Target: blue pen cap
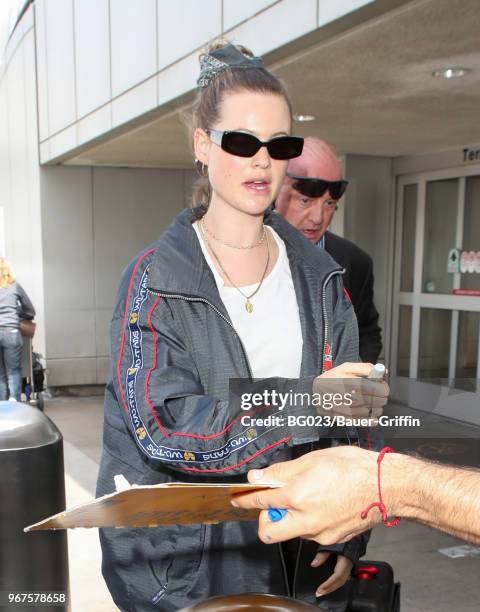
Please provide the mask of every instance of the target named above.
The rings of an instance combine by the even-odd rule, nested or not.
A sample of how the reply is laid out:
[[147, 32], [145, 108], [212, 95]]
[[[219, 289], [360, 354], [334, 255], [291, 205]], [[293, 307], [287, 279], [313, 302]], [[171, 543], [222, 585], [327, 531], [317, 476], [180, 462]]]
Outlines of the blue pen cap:
[[284, 509], [269, 507], [268, 514], [269, 519], [273, 522], [277, 522], [283, 519], [284, 517], [288, 512], [288, 510]]

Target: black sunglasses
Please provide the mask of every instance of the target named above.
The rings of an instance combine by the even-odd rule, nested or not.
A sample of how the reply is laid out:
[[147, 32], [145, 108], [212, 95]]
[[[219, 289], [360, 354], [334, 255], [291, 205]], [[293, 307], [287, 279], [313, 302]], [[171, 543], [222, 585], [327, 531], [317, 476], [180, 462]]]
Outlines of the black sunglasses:
[[332, 181], [316, 178], [297, 176], [287, 173], [287, 176], [293, 179], [293, 188], [306, 197], [315, 198], [321, 197], [328, 191], [332, 199], [339, 200], [345, 192], [348, 184], [347, 180]]
[[221, 131], [210, 129], [204, 130], [210, 137], [211, 141], [219, 146], [225, 151], [233, 155], [244, 157], [252, 157], [259, 151], [262, 146], [266, 147], [271, 158], [279, 160], [285, 160], [294, 158], [300, 156], [303, 149], [304, 139], [300, 137], [290, 136], [279, 136], [265, 142], [260, 140], [252, 134], [238, 131]]

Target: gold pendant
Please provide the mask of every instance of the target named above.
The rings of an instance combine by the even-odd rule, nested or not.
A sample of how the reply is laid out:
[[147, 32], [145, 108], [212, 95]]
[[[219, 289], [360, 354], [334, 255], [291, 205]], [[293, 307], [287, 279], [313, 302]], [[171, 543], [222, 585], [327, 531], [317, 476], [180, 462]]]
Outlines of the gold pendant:
[[253, 306], [248, 297], [245, 303], [245, 308], [246, 310], [249, 314], [253, 312]]

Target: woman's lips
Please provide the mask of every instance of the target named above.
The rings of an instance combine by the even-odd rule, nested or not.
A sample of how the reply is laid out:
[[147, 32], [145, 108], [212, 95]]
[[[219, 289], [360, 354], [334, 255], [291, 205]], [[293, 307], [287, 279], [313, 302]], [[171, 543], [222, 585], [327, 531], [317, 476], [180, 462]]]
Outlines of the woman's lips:
[[242, 184], [249, 190], [249, 192], [254, 194], [261, 195], [270, 194], [270, 183], [266, 181], [249, 181]]

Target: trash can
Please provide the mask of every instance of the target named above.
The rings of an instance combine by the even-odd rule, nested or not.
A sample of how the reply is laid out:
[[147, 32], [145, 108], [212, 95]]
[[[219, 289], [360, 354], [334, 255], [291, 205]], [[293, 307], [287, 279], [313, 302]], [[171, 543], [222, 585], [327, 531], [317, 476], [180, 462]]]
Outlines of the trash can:
[[24, 533], [23, 528], [65, 509], [65, 495], [63, 449], [63, 440], [60, 432], [50, 419], [37, 409], [19, 402], [1, 401], [0, 407], [0, 609], [13, 612], [39, 610], [50, 612], [68, 610], [68, 563], [67, 534], [65, 530]]

